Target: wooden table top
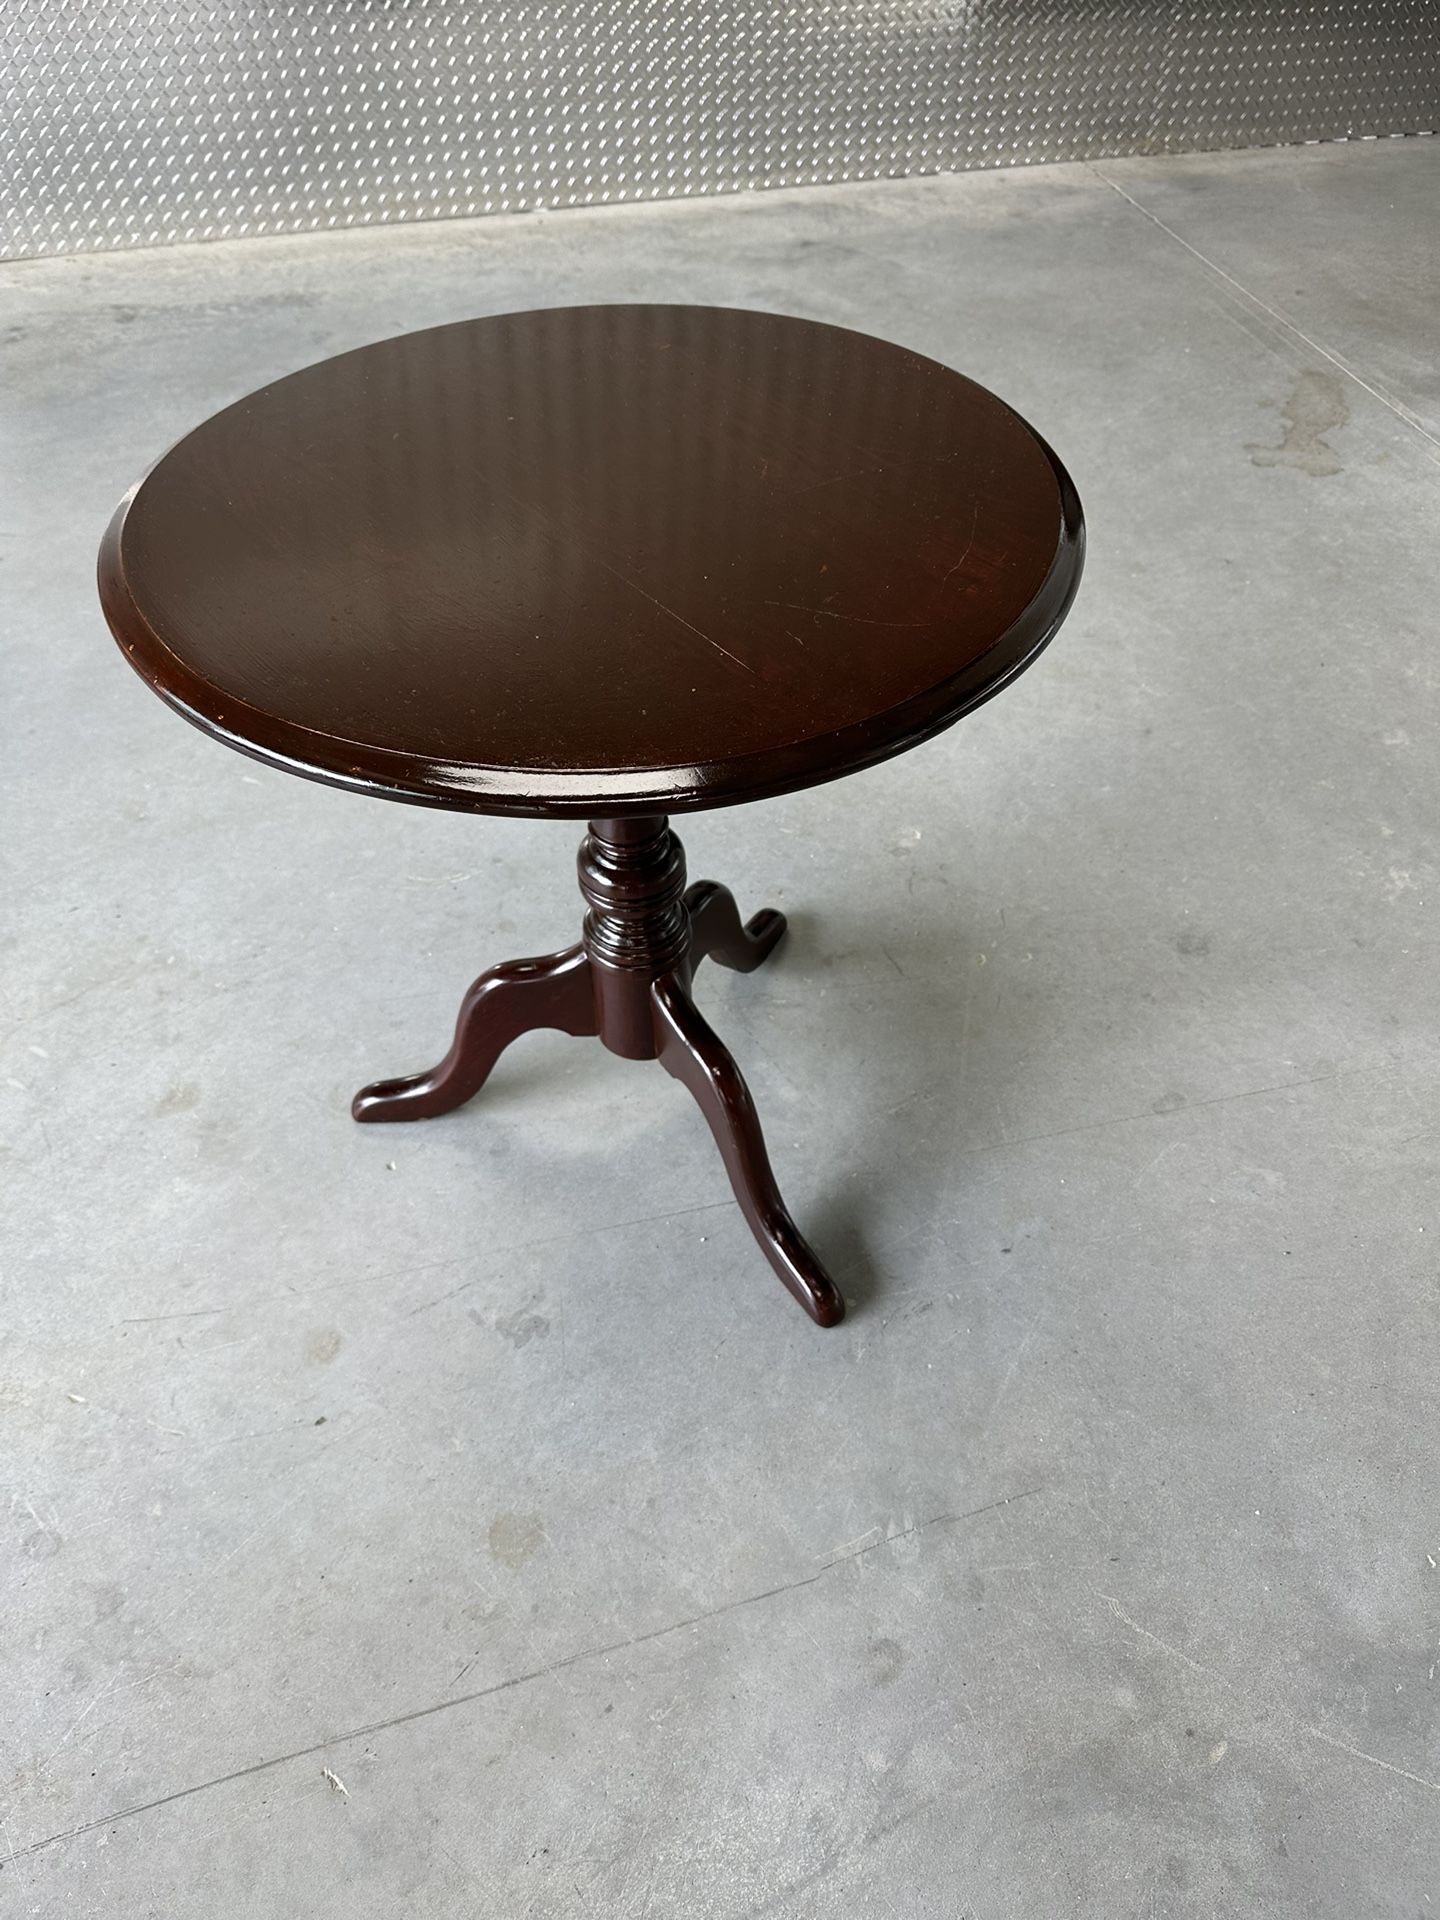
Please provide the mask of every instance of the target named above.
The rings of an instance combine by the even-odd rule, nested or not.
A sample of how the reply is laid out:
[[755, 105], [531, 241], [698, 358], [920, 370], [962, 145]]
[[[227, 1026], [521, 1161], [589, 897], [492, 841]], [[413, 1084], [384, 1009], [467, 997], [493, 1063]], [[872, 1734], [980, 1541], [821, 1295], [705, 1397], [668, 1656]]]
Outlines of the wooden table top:
[[108, 623], [137, 670], [170, 705], [228, 744], [297, 773], [400, 800], [487, 812], [605, 817], [726, 804], [808, 786], [900, 752], [971, 710], [1030, 662], [1058, 628], [1080, 579], [1084, 539], [1079, 499], [1053, 453], [1011, 409], [963, 376], [907, 350], [834, 326], [753, 312], [678, 306], [591, 306], [486, 317], [381, 341], [280, 379], [208, 420], [165, 455], [116, 512], [100, 555], [100, 591]]

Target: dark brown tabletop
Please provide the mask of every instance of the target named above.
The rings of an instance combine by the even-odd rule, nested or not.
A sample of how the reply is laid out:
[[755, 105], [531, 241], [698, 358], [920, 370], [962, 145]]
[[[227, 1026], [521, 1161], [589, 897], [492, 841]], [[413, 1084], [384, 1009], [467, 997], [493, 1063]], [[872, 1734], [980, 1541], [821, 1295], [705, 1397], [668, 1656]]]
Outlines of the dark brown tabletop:
[[908, 350], [839, 328], [761, 313], [678, 306], [600, 306], [536, 311], [467, 321], [379, 342], [280, 379], [210, 419], [166, 454], [117, 512], [102, 549], [99, 580], [108, 623], [138, 671], [174, 708], [231, 745], [297, 773], [394, 798], [484, 812], [616, 816], [739, 802], [829, 779], [907, 748], [974, 708], [1032, 660], [1061, 622], [1081, 574], [1084, 529], [1075, 490], [1050, 449], [1008, 406], [964, 377]]

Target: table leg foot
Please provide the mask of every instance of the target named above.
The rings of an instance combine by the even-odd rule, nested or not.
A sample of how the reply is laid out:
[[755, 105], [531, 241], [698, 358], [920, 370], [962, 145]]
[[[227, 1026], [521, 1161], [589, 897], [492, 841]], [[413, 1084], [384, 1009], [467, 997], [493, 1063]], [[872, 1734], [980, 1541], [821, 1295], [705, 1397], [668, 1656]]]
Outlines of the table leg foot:
[[769, 955], [786, 931], [786, 917], [776, 909], [764, 909], [743, 924], [731, 890], [714, 881], [700, 881], [690, 886], [683, 897], [691, 927], [690, 961], [692, 966], [707, 957], [728, 968], [747, 973], [759, 966]]
[[654, 982], [651, 989], [659, 1060], [666, 1069], [691, 1090], [716, 1140], [741, 1209], [781, 1281], [818, 1325], [833, 1326], [844, 1317], [844, 1300], [793, 1221], [778, 1191], [751, 1096], [735, 1061], [692, 1002], [681, 976], [669, 973]]
[[504, 1049], [524, 1032], [542, 1028], [558, 1029], [577, 1036], [593, 1036], [598, 1032], [589, 964], [579, 944], [555, 955], [504, 963], [488, 970], [473, 983], [462, 1002], [452, 1045], [443, 1062], [427, 1072], [376, 1082], [360, 1090], [352, 1104], [352, 1116], [363, 1123], [434, 1118], [461, 1105], [478, 1093]]

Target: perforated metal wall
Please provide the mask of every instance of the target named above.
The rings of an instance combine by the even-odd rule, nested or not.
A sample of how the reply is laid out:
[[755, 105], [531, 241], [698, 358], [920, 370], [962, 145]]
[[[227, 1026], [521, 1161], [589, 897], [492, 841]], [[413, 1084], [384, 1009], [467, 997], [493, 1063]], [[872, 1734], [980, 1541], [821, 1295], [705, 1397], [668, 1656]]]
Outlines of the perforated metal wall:
[[1095, 156], [1428, 131], [1440, 123], [1440, 4], [1435, 0], [1210, 0], [492, 0], [4, 0], [0, 7], [0, 256], [7, 257]]

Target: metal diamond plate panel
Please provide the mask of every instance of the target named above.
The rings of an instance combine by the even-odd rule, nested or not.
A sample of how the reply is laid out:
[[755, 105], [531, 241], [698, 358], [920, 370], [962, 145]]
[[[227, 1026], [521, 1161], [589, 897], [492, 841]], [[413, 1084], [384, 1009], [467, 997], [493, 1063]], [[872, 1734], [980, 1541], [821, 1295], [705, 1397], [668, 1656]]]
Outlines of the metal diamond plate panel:
[[11, 0], [0, 9], [0, 258], [1126, 153], [1427, 131], [1440, 124], [1440, 12], [1431, 0], [1344, 0], [1312, 5], [1242, 0], [779, 0], [471, 0]]

